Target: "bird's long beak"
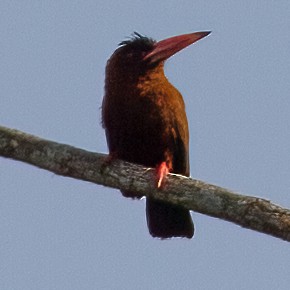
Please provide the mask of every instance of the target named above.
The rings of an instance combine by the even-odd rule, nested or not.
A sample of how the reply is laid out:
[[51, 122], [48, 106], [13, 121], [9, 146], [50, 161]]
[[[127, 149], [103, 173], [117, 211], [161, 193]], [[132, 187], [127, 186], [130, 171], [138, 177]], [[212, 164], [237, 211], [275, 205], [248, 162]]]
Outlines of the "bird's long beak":
[[153, 50], [144, 56], [143, 60], [147, 60], [151, 63], [157, 62], [168, 59], [168, 58], [184, 48], [190, 45], [211, 33], [210, 31], [206, 31], [202, 32], [198, 32], [187, 34], [176, 36], [166, 39], [160, 41], [156, 43], [155, 44]]

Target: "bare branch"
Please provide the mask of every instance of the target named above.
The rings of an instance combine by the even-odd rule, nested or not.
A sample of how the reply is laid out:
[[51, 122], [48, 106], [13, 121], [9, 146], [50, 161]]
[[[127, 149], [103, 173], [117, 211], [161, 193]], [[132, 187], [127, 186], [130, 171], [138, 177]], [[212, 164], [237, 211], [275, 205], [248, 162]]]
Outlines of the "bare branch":
[[241, 195], [226, 189], [197, 180], [173, 174], [169, 175], [163, 189], [159, 190], [155, 188], [155, 174], [154, 169], [148, 169], [138, 165], [118, 160], [107, 162], [107, 155], [90, 152], [67, 145], [61, 144], [36, 137], [17, 130], [6, 128], [0, 126], [0, 156], [22, 161], [50, 171], [56, 174], [83, 180], [110, 187], [132, 191], [161, 200], [182, 206], [188, 209], [235, 223], [241, 226], [280, 238], [290, 242], [290, 211], [280, 207], [264, 199]]

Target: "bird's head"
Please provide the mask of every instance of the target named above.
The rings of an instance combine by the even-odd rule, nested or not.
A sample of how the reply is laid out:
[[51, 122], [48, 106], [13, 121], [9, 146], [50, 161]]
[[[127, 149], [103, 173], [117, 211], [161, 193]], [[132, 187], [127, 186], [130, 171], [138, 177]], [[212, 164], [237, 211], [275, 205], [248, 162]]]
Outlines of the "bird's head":
[[136, 32], [133, 35], [129, 40], [122, 41], [117, 49], [113, 54], [108, 61], [106, 71], [106, 78], [111, 78], [112, 76], [114, 80], [126, 78], [130, 80], [134, 77], [138, 78], [158, 66], [163, 66], [164, 61], [179, 51], [211, 33], [206, 31], [204, 32], [198, 32], [171, 37], [157, 42], [151, 38], [143, 36]]

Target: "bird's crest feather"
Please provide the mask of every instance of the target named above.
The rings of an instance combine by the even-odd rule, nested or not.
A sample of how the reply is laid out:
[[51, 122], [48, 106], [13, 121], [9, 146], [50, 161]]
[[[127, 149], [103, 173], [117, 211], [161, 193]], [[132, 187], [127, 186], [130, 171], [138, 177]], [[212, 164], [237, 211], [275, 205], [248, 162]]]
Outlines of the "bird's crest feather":
[[148, 37], [141, 34], [137, 32], [134, 32], [129, 39], [127, 39], [119, 43], [119, 46], [134, 46], [138, 47], [138, 46], [142, 47], [146, 46], [151, 47], [157, 42], [153, 39]]

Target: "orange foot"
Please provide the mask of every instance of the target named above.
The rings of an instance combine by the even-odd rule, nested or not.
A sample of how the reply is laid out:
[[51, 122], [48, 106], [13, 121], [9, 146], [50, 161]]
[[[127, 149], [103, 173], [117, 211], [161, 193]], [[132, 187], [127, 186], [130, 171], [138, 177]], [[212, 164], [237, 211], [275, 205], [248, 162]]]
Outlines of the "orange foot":
[[158, 180], [157, 184], [157, 188], [160, 188], [164, 179], [169, 172], [169, 169], [166, 163], [167, 162], [162, 162], [157, 168], [157, 180]]

